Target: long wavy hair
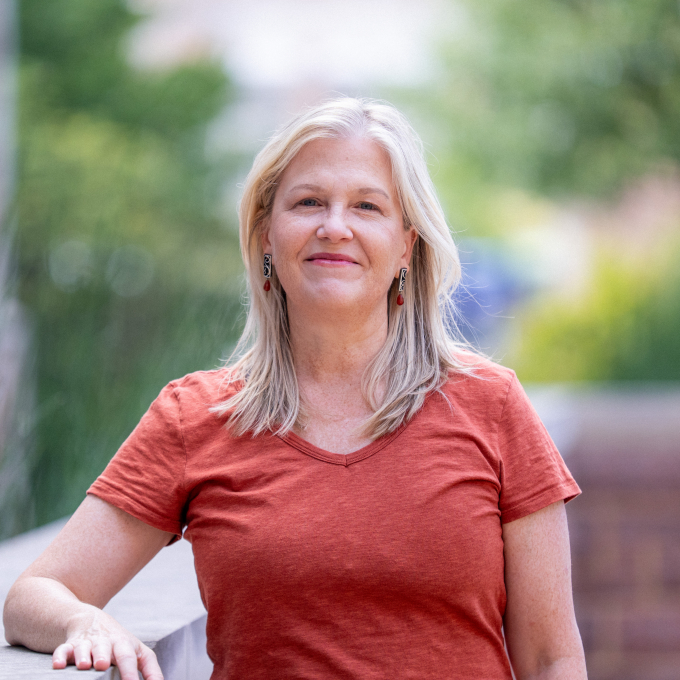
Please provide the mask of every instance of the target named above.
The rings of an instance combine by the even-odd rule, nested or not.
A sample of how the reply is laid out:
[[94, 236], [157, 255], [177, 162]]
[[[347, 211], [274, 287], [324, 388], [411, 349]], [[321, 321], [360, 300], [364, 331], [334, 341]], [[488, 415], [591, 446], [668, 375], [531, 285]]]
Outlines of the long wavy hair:
[[405, 287], [403, 307], [396, 304], [397, 280], [387, 293], [388, 332], [386, 342], [366, 370], [361, 384], [364, 396], [374, 413], [365, 422], [363, 432], [374, 440], [407, 422], [421, 407], [428, 392], [440, 389], [453, 371], [472, 373], [474, 364], [461, 356], [460, 350], [469, 348], [452, 321], [451, 298], [461, 276], [459, 255], [437, 197], [424, 158], [422, 142], [403, 114], [388, 104], [368, 99], [337, 98], [303, 112], [277, 132], [257, 155], [246, 180], [239, 210], [241, 251], [247, 275], [249, 305], [245, 329], [228, 363], [228, 381], [239, 385], [235, 395], [210, 409], [222, 416], [228, 414], [228, 425], [237, 437], [249, 432], [254, 436], [267, 430], [282, 435], [296, 426], [304, 430], [305, 408], [301, 401], [290, 342], [286, 295], [273, 271], [270, 292], [264, 292], [262, 233], [266, 228], [281, 175], [305, 144], [320, 138], [368, 138], [379, 144], [390, 157], [394, 182], [402, 208], [404, 228], [415, 227], [417, 234]]

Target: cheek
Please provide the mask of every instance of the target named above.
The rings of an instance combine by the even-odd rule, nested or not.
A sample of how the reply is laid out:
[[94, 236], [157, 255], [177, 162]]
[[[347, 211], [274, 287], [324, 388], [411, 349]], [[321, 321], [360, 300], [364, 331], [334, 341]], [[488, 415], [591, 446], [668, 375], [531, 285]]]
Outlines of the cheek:
[[290, 253], [294, 252], [300, 248], [300, 244], [303, 239], [299, 226], [293, 221], [289, 220], [279, 219], [270, 227], [269, 234], [269, 238], [275, 260], [280, 259], [289, 259]]
[[403, 245], [398, 235], [390, 234], [378, 242], [371, 244], [372, 253], [370, 255], [374, 269], [382, 275], [392, 276], [399, 267], [403, 249]]
[[298, 256], [306, 241], [305, 233], [295, 221], [279, 220], [270, 227], [269, 234], [270, 250], [273, 257], [273, 263], [278, 277], [284, 285], [294, 277]]

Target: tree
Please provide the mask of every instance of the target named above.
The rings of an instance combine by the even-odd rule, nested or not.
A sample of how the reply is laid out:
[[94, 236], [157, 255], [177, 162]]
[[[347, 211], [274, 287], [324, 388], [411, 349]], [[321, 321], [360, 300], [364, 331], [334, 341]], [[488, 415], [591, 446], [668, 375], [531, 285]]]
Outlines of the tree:
[[[611, 199], [630, 180], [651, 172], [663, 172], [680, 164], [680, 5], [672, 0], [491, 0], [458, 4], [463, 10], [461, 26], [443, 48], [443, 70], [430, 96], [420, 97], [419, 117], [428, 119], [435, 157], [436, 180], [455, 228], [502, 239], [508, 230], [496, 207], [498, 193], [511, 188], [559, 201], [578, 199]], [[634, 266], [599, 255], [601, 264], [591, 292], [576, 307], [552, 297], [542, 297], [521, 311], [525, 340], [512, 360], [523, 376], [533, 379], [680, 379], [680, 343], [676, 342], [680, 312], [680, 283], [675, 275], [679, 243], [665, 244], [674, 257]], [[617, 289], [623, 282], [632, 294], [623, 300]]]
[[17, 196], [19, 292], [33, 319], [38, 379], [38, 410], [35, 421], [37, 443], [33, 468], [36, 521], [41, 523], [70, 512], [165, 382], [190, 370], [214, 367], [234, 336], [238, 306], [240, 263], [235, 235], [218, 217], [225, 166], [207, 161], [204, 152], [207, 125], [228, 100], [230, 88], [218, 64], [193, 63], [166, 73], [138, 73], [125, 62], [121, 40], [137, 19], [120, 0], [22, 0], [20, 4], [20, 140]]

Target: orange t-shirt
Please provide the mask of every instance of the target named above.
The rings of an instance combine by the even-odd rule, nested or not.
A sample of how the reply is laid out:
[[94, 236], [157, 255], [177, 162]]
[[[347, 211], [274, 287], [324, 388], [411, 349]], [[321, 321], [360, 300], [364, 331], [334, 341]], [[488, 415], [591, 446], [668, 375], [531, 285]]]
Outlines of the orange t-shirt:
[[580, 492], [512, 371], [489, 363], [479, 372], [483, 379], [454, 375], [443, 389], [448, 401], [435, 391], [409, 423], [348, 456], [323, 451], [294, 434], [233, 437], [208, 407], [228, 397], [233, 387], [223, 387], [227, 369], [190, 374], [167, 385], [89, 491], [156, 528], [183, 535], [192, 542], [199, 585], [208, 614], [208, 652], [214, 663], [213, 680], [243, 680], [512, 679], [501, 630], [506, 600], [501, 526], [559, 500], [572, 498]]

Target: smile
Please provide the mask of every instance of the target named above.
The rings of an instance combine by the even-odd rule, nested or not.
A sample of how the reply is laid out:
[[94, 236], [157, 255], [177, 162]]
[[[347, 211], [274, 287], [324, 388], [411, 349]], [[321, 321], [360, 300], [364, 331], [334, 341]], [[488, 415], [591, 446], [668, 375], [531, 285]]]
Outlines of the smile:
[[358, 263], [347, 255], [321, 252], [322, 253], [316, 253], [305, 260], [317, 265], [340, 266], [353, 265]]

